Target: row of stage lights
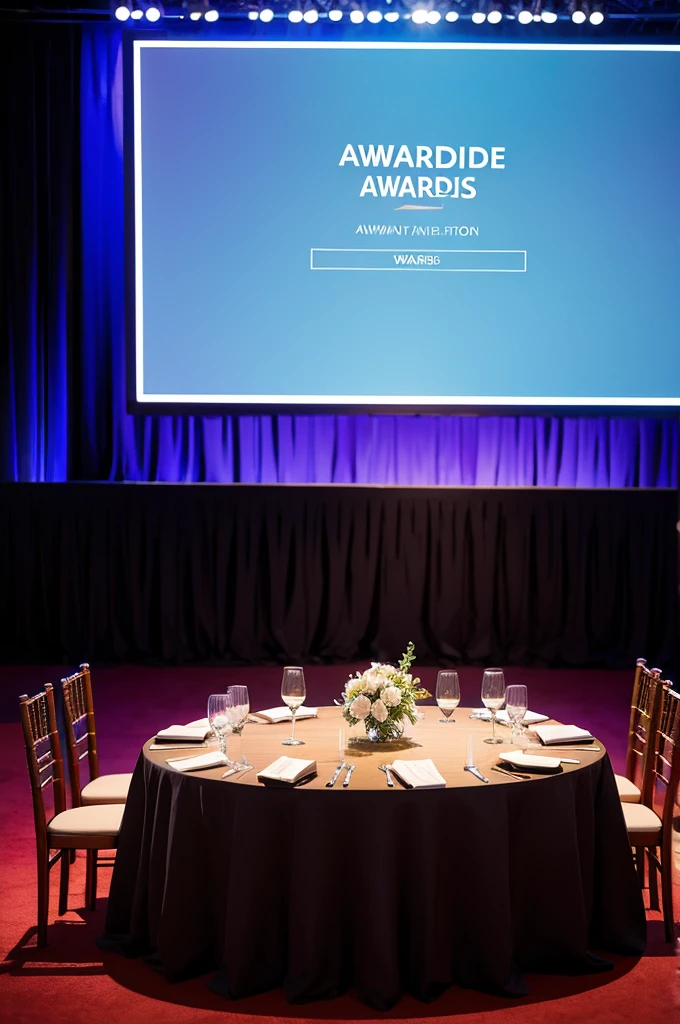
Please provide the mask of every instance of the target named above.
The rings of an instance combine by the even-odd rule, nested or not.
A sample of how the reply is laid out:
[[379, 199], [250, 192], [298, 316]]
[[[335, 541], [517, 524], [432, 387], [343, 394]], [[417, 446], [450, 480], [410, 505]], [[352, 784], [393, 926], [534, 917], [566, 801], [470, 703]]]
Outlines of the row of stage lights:
[[[558, 14], [550, 0], [531, 0], [522, 4], [515, 14], [507, 14], [504, 2], [496, 0], [486, 3], [482, 0], [478, 9], [469, 16], [474, 24], [498, 24], [505, 18], [516, 18], [520, 24], [527, 25], [533, 22], [552, 24], [558, 20]], [[461, 13], [453, 8], [445, 10], [429, 6], [417, 6], [410, 12], [401, 13], [393, 9], [383, 12], [378, 9], [365, 11], [358, 7], [348, 12], [349, 20], [354, 24], [368, 23], [377, 24], [383, 21], [394, 23], [402, 18], [411, 20], [416, 25], [436, 25], [442, 20], [452, 23], [459, 19]], [[158, 22], [163, 15], [162, 5], [153, 3], [142, 4], [133, 0], [122, 0], [115, 6], [114, 14], [119, 21], [124, 22], [130, 19], [137, 21], [143, 18], [152, 23]], [[597, 2], [590, 4], [581, 0], [570, 0], [567, 6], [567, 12], [574, 24], [583, 24], [587, 21], [595, 27], [604, 23], [604, 4]], [[186, 4], [188, 18], [192, 21], [216, 22], [219, 18], [219, 10], [207, 0]], [[287, 13], [287, 20], [294, 24], [304, 23], [311, 25], [318, 21], [321, 12], [310, 3], [304, 10], [298, 7], [290, 9]], [[259, 9], [248, 11], [248, 19], [268, 23], [274, 19], [275, 11], [264, 3]], [[328, 20], [339, 23], [343, 18], [343, 10], [333, 6], [327, 13]]]

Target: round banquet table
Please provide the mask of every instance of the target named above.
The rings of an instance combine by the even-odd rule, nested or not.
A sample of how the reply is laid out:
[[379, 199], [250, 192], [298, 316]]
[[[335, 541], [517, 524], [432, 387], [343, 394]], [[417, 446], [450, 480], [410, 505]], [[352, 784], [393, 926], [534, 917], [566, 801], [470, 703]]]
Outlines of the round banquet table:
[[[645, 944], [645, 915], [611, 766], [605, 750], [571, 753], [581, 764], [563, 766], [561, 773], [518, 782], [489, 769], [510, 746], [508, 729], [502, 747], [485, 744], [491, 725], [469, 719], [469, 709], [458, 708], [454, 724], [441, 724], [439, 708], [426, 706], [423, 719], [396, 742], [374, 744], [361, 738], [362, 728], [349, 729], [345, 760], [356, 765], [349, 788], [324, 786], [338, 761], [338, 730], [346, 726], [337, 707], [319, 709], [319, 718], [299, 721], [295, 730], [306, 746], [281, 747], [291, 724], [247, 724], [243, 734], [244, 749], [255, 770], [221, 780], [224, 769], [180, 774], [165, 762], [183, 752], [143, 749], [135, 770], [122, 823], [102, 945], [132, 956], [145, 955], [170, 981], [211, 971], [210, 987], [228, 998], [238, 998], [282, 987], [291, 1003], [330, 998], [354, 987], [361, 999], [378, 1010], [390, 1009], [405, 992], [429, 1002], [452, 984], [509, 995], [526, 994], [524, 971], [577, 974], [609, 969], [612, 965], [594, 951], [641, 955]], [[378, 765], [395, 759], [431, 757], [447, 781], [445, 790], [389, 789]], [[256, 773], [284, 753], [317, 760], [318, 776], [299, 788], [270, 788], [257, 782]], [[463, 769], [469, 734], [475, 737], [475, 761], [490, 783], [483, 784]]]

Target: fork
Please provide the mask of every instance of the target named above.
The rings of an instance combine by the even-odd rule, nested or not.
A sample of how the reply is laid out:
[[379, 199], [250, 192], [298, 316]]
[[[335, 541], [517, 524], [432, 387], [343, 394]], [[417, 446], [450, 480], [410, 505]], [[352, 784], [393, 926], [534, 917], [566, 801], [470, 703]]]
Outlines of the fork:
[[502, 767], [498, 766], [492, 766], [492, 770], [496, 771], [514, 779], [520, 781], [530, 780], [531, 776], [523, 774], [512, 772]]
[[344, 787], [348, 787], [350, 783], [350, 779], [352, 774], [356, 767], [354, 764], [346, 765], [347, 769], [347, 773], [345, 778], [342, 784]]
[[378, 765], [379, 769], [386, 773], [387, 781], [387, 787], [393, 787], [394, 785], [390, 771], [390, 765]]

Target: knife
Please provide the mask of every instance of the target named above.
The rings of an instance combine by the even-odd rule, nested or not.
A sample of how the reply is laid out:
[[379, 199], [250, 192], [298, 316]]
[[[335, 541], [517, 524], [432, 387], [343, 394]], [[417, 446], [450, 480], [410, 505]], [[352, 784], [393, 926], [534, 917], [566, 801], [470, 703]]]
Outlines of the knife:
[[326, 788], [332, 788], [337, 780], [338, 776], [345, 765], [344, 761], [341, 761], [337, 767], [330, 781], [326, 783]]
[[353, 772], [356, 766], [352, 764], [348, 766], [346, 777], [343, 782], [343, 787], [348, 787], [350, 783], [350, 779]]
[[484, 777], [479, 770], [475, 765], [465, 765], [464, 770], [471, 772], [477, 778], [484, 783], [488, 783], [489, 779]]

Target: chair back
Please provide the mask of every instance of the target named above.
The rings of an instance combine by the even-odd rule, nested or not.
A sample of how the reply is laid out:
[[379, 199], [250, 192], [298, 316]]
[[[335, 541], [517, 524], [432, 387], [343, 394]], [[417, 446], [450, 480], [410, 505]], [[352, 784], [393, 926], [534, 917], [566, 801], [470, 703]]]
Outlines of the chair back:
[[643, 801], [652, 808], [659, 785], [665, 789], [663, 807], [661, 815], [664, 835], [668, 837], [672, 828], [675, 804], [680, 784], [680, 693], [668, 688], [664, 690], [660, 719], [655, 738], [653, 757], [649, 759], [648, 777], [649, 781], [643, 792]]
[[645, 780], [648, 761], [653, 749], [653, 745], [661, 711], [661, 700], [664, 684], [661, 679], [661, 671], [656, 668], [648, 669], [644, 659], [637, 659], [630, 713], [625, 774], [628, 779], [635, 784], [639, 772], [641, 791]]
[[54, 814], [58, 814], [66, 809], [66, 791], [61, 750], [57, 726], [53, 688], [51, 684], [46, 684], [45, 691], [31, 698], [24, 694], [20, 698], [20, 712], [25, 744], [33, 804], [36, 835], [39, 850], [45, 850], [47, 843], [47, 820], [44, 793], [52, 785], [53, 791]]
[[90, 666], [84, 663], [79, 666], [79, 671], [61, 681], [71, 794], [73, 807], [81, 806], [81, 789], [80, 762], [87, 757], [90, 781], [99, 776], [99, 769], [97, 741], [91, 682]]

